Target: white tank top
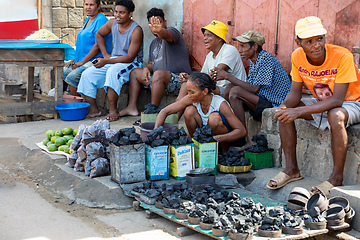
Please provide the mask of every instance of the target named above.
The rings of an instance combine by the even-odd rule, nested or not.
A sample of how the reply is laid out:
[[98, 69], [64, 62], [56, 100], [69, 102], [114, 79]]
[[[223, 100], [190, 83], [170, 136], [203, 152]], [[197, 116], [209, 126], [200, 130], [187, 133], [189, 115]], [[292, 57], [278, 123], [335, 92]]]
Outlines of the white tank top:
[[210, 105], [209, 110], [206, 115], [203, 113], [200, 102], [194, 103], [193, 104], [196, 108], [198, 112], [202, 119], [202, 122], [203, 126], [207, 125], [208, 123], [208, 118], [211, 113], [215, 111], [220, 111], [220, 104], [221, 106], [222, 102], [226, 102], [229, 106], [231, 108], [228, 102], [222, 97], [218, 95], [214, 95], [212, 92], [212, 100]]

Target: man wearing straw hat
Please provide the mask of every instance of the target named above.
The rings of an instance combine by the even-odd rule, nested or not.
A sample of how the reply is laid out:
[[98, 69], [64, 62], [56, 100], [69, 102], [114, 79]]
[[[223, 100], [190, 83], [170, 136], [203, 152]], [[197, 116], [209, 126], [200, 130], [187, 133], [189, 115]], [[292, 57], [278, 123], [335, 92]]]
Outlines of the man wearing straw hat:
[[[295, 26], [296, 38], [296, 42], [299, 48], [294, 51], [291, 58], [292, 62], [292, 68], [291, 72], [292, 80], [292, 86], [290, 92], [284, 101], [276, 111], [275, 118], [279, 119], [279, 129], [281, 141], [285, 157], [286, 165], [284, 170], [268, 182], [267, 187], [271, 189], [277, 189], [292, 181], [298, 180], [302, 178], [297, 162], [296, 155], [296, 141], [297, 137], [294, 119], [303, 118], [309, 120], [314, 126], [323, 130], [328, 127], [331, 132], [331, 144], [333, 159], [333, 170], [328, 180], [317, 186], [312, 188], [312, 192], [318, 192], [328, 197], [331, 188], [335, 186], [341, 186], [343, 183], [343, 171], [346, 157], [347, 145], [348, 141], [346, 127], [360, 122], [360, 74], [354, 62], [352, 53], [348, 50], [342, 47], [325, 43], [325, 35], [327, 32], [323, 26], [319, 18], [311, 16], [300, 19]], [[327, 98], [320, 98], [314, 91], [314, 86], [319, 83], [325, 84], [330, 87], [332, 95]], [[307, 85], [314, 98], [301, 99], [303, 82]]]
[[[205, 48], [210, 51], [206, 57], [205, 61], [202, 68], [201, 72], [209, 74], [211, 70], [217, 67], [226, 71], [238, 79], [242, 80], [246, 80], [246, 72], [238, 51], [235, 47], [226, 43], [226, 37], [228, 30], [227, 26], [223, 23], [219, 21], [213, 20], [211, 23], [201, 29], [204, 36], [204, 40]], [[220, 80], [214, 79], [217, 83], [217, 87], [213, 94], [224, 96], [228, 101], [228, 96], [231, 86], [228, 86], [230, 82], [226, 80]], [[178, 98], [179, 100], [187, 94], [186, 84], [183, 84], [180, 91]], [[180, 73], [179, 77], [179, 81], [186, 82], [189, 75], [185, 73]]]

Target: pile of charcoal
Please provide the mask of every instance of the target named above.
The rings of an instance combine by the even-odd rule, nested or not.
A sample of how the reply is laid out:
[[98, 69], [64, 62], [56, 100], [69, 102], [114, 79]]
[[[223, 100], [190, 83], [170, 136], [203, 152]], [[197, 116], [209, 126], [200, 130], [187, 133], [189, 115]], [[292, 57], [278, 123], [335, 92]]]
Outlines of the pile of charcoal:
[[238, 233], [245, 234], [245, 233], [249, 234], [253, 234], [255, 230], [255, 226], [253, 224], [251, 220], [250, 222], [248, 218], [241, 218], [239, 219], [235, 219], [234, 222], [233, 227], [229, 230], [233, 233]]
[[167, 189], [167, 185], [165, 183], [160, 186], [154, 182], [150, 181], [147, 181], [143, 182], [142, 186], [135, 186], [132, 190], [136, 192], [144, 195], [150, 198], [152, 198], [160, 196], [162, 192], [166, 190]]
[[79, 126], [77, 134], [74, 138], [72, 143], [69, 148], [72, 150], [72, 154], [70, 156], [66, 165], [70, 167], [74, 168], [75, 171], [82, 172], [84, 171], [86, 176], [88, 176], [92, 178], [107, 175], [110, 173], [110, 167], [108, 159], [109, 151], [109, 144], [110, 140], [116, 133], [116, 129], [110, 129], [110, 125], [108, 120], [98, 120], [90, 125], [86, 125], [82, 124]]
[[246, 151], [256, 153], [260, 153], [269, 151], [273, 151], [273, 149], [268, 147], [268, 142], [266, 138], [263, 134], [258, 134], [260, 135], [254, 135], [251, 140], [257, 144], [251, 146], [247, 148], [246, 147]]
[[298, 215], [294, 215], [287, 211], [285, 211], [284, 216], [284, 218], [282, 222], [282, 226], [292, 228], [302, 228], [304, 224], [304, 223], [303, 219], [299, 216]]
[[110, 143], [112, 143], [116, 145], [117, 146], [121, 146], [138, 144], [142, 143], [141, 135], [137, 133], [134, 127], [130, 127], [132, 128], [123, 128], [118, 131], [110, 140]]
[[258, 228], [265, 231], [277, 231], [281, 229], [282, 223], [284, 220], [284, 214], [285, 212], [283, 207], [276, 207], [274, 208], [269, 210], [269, 213], [264, 217], [261, 226]]
[[164, 107], [160, 107], [160, 109], [157, 105], [150, 103], [144, 106], [145, 110], [144, 109], [144, 114], [156, 114], [160, 112], [163, 108]]
[[307, 221], [314, 222], [326, 222], [326, 218], [325, 217], [321, 212], [320, 208], [317, 206], [316, 206], [307, 212], [309, 213], [303, 215], [303, 219]]
[[206, 125], [200, 128], [197, 128], [193, 136], [193, 137], [197, 142], [202, 143], [216, 142], [216, 141], [213, 137], [213, 131], [210, 125]]
[[227, 152], [223, 154], [218, 156], [218, 163], [224, 166], [248, 166], [250, 165], [250, 161], [249, 159], [245, 159], [238, 151], [235, 147], [230, 147], [228, 151]]
[[174, 146], [185, 145], [193, 142], [192, 141], [188, 136], [183, 127], [178, 130], [173, 131], [169, 133], [164, 132], [164, 130], [163, 126], [160, 126], [147, 134], [148, 140], [145, 140], [145, 143], [153, 148], [156, 147], [164, 145], [172, 145]]

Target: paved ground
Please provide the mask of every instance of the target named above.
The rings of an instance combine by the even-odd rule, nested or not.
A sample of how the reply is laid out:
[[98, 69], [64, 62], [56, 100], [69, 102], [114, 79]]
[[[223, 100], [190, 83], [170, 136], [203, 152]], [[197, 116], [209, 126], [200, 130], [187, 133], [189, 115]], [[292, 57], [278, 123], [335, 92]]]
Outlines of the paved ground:
[[[0, 224], [2, 231], [0, 231], [0, 239], [14, 240], [23, 239], [39, 239], [43, 240], [68, 239], [138, 239], [180, 239], [175, 232], [178, 225], [162, 218], [146, 219], [144, 211], [136, 212], [131, 208], [133, 199], [124, 196], [121, 189], [107, 177], [91, 179], [84, 177], [83, 173], [76, 173], [63, 165], [66, 161], [64, 157], [50, 155], [38, 149], [35, 144], [43, 140], [48, 129], [60, 129], [67, 127], [77, 128], [79, 124], [90, 124], [95, 120], [86, 120], [74, 122], [67, 122], [59, 120], [47, 120], [43, 121], [13, 124], [0, 124]], [[247, 186], [248, 190], [284, 203], [286, 202], [290, 190], [295, 186], [301, 186], [308, 189], [319, 183], [309, 178], [288, 185], [278, 191], [270, 191], [265, 186], [269, 178], [277, 173], [281, 169], [269, 168], [260, 170], [253, 170], [251, 174], [238, 176], [243, 182], [252, 182]], [[127, 117], [111, 123], [111, 128], [118, 129], [131, 126], [138, 117]], [[181, 238], [187, 240], [210, 239], [200, 234], [196, 234]], [[350, 239], [348, 235], [342, 239]], [[330, 239], [328, 235], [325, 239]]]

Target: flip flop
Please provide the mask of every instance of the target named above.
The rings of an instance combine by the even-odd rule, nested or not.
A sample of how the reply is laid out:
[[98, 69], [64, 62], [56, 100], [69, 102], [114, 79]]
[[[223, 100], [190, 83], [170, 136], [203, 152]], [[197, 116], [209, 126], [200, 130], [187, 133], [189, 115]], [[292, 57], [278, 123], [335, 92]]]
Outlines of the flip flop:
[[[300, 176], [298, 177], [291, 177], [285, 173], [283, 172], [279, 172], [274, 178], [270, 179], [271, 180], [267, 183], [267, 187], [270, 189], [275, 190], [273, 189], [278, 189], [293, 181], [296, 181], [302, 179], [303, 177], [300, 173]], [[277, 186], [271, 186], [269, 185], [270, 181], [273, 181], [277, 183]]]
[[329, 181], [326, 181], [322, 183], [317, 186], [313, 187], [314, 188], [310, 191], [313, 195], [314, 194], [317, 192], [321, 193], [321, 194], [327, 198], [328, 198], [329, 194], [331, 189], [335, 187], [335, 186], [330, 183]]
[[136, 120], [133, 124], [135, 126], [139, 126], [141, 123], [141, 119]]

